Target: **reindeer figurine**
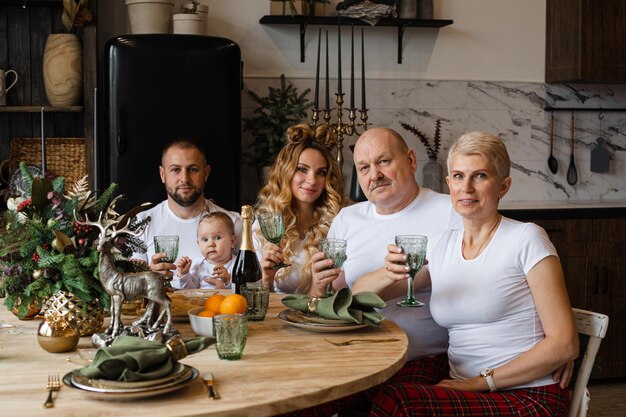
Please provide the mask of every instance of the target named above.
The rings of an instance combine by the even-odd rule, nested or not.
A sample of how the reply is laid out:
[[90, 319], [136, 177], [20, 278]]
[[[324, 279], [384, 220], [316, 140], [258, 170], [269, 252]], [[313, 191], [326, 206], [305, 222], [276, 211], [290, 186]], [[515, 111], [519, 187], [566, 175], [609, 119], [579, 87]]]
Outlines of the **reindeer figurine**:
[[[102, 212], [99, 217], [97, 222], [90, 221], [86, 215], [86, 222], [81, 222], [76, 219], [77, 223], [97, 227], [100, 231], [97, 248], [100, 253], [98, 269], [99, 273], [99, 278], [104, 288], [111, 298], [111, 325], [105, 332], [115, 337], [123, 331], [124, 327], [121, 321], [121, 315], [122, 305], [125, 300], [130, 301], [142, 298], [149, 299], [145, 314], [138, 320], [132, 325], [146, 324], [152, 329], [157, 329], [166, 314], [167, 316], [163, 330], [164, 335], [169, 333], [172, 326], [171, 303], [165, 292], [163, 276], [153, 271], [147, 271], [131, 273], [122, 272], [117, 269], [111, 252], [116, 238], [123, 234], [138, 236], [139, 234], [128, 229], [128, 223], [120, 229], [115, 228], [125, 221], [104, 226], [102, 222]], [[161, 307], [159, 316], [154, 322], [149, 323], [156, 303]], [[112, 225], [111, 234], [106, 233]]]

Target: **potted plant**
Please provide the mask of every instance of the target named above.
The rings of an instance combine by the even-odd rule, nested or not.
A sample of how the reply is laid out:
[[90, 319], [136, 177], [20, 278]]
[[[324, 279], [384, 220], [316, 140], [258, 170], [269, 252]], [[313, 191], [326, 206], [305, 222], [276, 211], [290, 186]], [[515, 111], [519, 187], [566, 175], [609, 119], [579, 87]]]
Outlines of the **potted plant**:
[[252, 90], [248, 90], [248, 94], [258, 105], [251, 118], [243, 118], [243, 130], [251, 132], [255, 141], [253, 147], [254, 153], [252, 158], [254, 165], [260, 169], [270, 166], [278, 153], [285, 144], [285, 133], [288, 127], [302, 122], [307, 116], [307, 110], [311, 108], [312, 104], [307, 97], [310, 92], [308, 88], [299, 94], [297, 87], [286, 81], [284, 74], [280, 74], [280, 87], [269, 87], [268, 96], [260, 96]]
[[208, 6], [204, 5], [200, 5], [198, 1], [193, 0], [192, 2], [181, 5], [181, 9], [179, 13], [173, 15], [173, 33], [178, 34], [190, 34], [203, 35], [205, 32], [206, 23], [208, 11]]
[[131, 33], [135, 34], [156, 33], [170, 33], [170, 29], [172, 24], [172, 13], [175, 2], [174, 0], [125, 0], [126, 7], [130, 25]]
[[412, 133], [419, 139], [426, 149], [427, 154], [429, 161], [423, 166], [423, 176], [422, 185], [435, 191], [442, 192], [443, 186], [443, 167], [438, 163], [437, 158], [441, 143], [441, 121], [439, 118], [436, 123], [434, 138], [432, 144], [428, 137], [417, 128], [407, 123], [400, 122], [400, 124], [403, 128]]

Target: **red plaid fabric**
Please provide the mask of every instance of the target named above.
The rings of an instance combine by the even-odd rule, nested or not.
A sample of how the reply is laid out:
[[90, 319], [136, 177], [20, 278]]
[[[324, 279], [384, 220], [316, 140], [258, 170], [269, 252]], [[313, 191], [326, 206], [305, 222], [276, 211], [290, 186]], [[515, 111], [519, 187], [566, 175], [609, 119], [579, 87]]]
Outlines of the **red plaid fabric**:
[[433, 384], [445, 378], [449, 378], [449, 369], [447, 355], [443, 354], [436, 356], [422, 358], [407, 362], [400, 370], [384, 383], [353, 395], [329, 402], [313, 407], [285, 414], [280, 417], [320, 417], [331, 416], [347, 408], [356, 408], [365, 410], [369, 410], [370, 403], [379, 391], [388, 384], [400, 384], [417, 382], [425, 384]]
[[461, 391], [429, 385], [422, 385], [414, 383], [387, 384], [379, 389], [372, 403], [370, 415], [374, 417], [407, 417], [411, 416], [430, 417], [446, 417], [469, 416], [494, 417], [520, 417], [524, 416], [541, 417], [567, 417], [569, 405], [569, 392], [565, 389], [561, 389], [557, 384], [534, 388], [518, 389], [492, 393], [488, 392], [475, 392]]

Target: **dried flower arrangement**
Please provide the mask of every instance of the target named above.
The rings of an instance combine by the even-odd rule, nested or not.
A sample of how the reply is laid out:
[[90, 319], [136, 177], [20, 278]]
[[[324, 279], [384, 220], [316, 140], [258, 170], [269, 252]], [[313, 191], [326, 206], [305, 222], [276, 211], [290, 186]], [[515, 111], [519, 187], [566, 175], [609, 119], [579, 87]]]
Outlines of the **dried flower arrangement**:
[[63, 8], [62, 21], [68, 33], [71, 33], [74, 27], [82, 27], [93, 20], [93, 15], [89, 8], [89, 0], [63, 0]]
[[408, 123], [400, 122], [400, 124], [403, 128], [412, 133], [420, 140], [425, 147], [429, 159], [437, 159], [437, 158], [441, 143], [441, 121], [439, 118], [436, 122], [435, 134], [433, 143], [431, 145], [429, 138], [418, 129]]

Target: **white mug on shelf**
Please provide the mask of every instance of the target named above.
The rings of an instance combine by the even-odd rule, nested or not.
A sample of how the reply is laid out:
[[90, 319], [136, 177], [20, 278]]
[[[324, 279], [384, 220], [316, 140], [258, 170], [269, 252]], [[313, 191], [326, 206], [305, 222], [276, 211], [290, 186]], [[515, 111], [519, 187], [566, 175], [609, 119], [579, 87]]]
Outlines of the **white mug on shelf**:
[[[16, 71], [12, 70], [6, 70], [0, 69], [0, 105], [6, 105], [6, 94], [16, 83], [18, 79], [18, 75]], [[7, 88], [6, 83], [6, 78], [11, 72], [14, 76], [14, 80]]]

